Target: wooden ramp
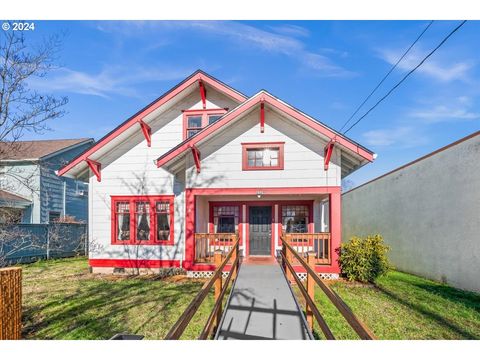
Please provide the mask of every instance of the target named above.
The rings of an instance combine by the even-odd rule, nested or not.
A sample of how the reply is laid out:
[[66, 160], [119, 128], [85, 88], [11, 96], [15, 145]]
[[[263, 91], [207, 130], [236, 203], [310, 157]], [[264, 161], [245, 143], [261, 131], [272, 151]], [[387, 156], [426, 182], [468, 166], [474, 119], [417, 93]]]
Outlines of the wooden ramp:
[[250, 264], [246, 263], [241, 266], [235, 283], [225, 309], [215, 338], [219, 340], [257, 339], [262, 340], [288, 339], [297, 340], [304, 340], [313, 339], [308, 327], [304, 315], [296, 300], [279, 264], [275, 262], [270, 264]]

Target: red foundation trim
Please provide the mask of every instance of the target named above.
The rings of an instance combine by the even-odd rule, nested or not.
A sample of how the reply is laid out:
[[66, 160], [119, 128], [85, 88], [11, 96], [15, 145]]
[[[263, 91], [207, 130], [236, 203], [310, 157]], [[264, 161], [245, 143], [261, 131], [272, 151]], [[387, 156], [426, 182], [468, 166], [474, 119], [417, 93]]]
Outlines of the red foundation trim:
[[154, 260], [132, 259], [89, 259], [89, 266], [94, 267], [112, 267], [135, 268], [152, 268], [175, 267], [180, 267], [180, 260]]

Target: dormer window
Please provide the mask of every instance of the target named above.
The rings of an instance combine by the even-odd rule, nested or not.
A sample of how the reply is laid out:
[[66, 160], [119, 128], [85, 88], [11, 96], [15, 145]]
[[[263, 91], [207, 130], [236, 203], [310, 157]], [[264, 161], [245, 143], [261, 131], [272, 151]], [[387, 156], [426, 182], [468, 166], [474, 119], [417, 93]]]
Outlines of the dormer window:
[[186, 110], [183, 112], [184, 120], [184, 139], [189, 138], [197, 133], [207, 126], [214, 123], [226, 113], [227, 109], [207, 109], [205, 110]]
[[277, 142], [275, 143], [242, 143], [242, 170], [282, 170], [284, 167], [284, 142]]

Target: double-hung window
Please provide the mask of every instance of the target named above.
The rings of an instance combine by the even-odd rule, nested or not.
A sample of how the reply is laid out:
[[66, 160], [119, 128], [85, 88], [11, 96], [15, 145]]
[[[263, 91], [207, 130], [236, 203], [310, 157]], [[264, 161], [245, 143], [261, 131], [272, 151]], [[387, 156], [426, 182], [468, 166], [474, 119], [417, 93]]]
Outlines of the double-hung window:
[[200, 131], [205, 127], [212, 124], [225, 114], [227, 110], [225, 109], [208, 109], [204, 110], [184, 110], [183, 114], [184, 118], [184, 139], [190, 138]]
[[149, 245], [157, 244], [172, 245], [174, 242], [174, 195], [163, 195], [161, 196], [112, 196], [112, 244], [144, 244]]
[[284, 142], [279, 142], [277, 143], [242, 143], [242, 168], [244, 171], [251, 170], [282, 170], [284, 167]]

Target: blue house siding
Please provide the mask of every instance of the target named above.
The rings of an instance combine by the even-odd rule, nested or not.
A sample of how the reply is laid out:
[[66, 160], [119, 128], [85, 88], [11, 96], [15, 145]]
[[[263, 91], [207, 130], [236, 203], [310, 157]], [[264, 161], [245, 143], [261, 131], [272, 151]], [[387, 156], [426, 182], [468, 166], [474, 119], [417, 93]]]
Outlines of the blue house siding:
[[[84, 145], [79, 146], [42, 161], [41, 165], [40, 192], [41, 196], [40, 213], [40, 223], [49, 223], [49, 213], [53, 211], [60, 213], [61, 216], [74, 216], [77, 220], [87, 222], [88, 218], [88, 198], [86, 195], [89, 186], [81, 181], [67, 178], [59, 177], [54, 173], [68, 161], [75, 157], [87, 148], [91, 146], [91, 142]], [[84, 190], [85, 195], [80, 195], [78, 190]]]

